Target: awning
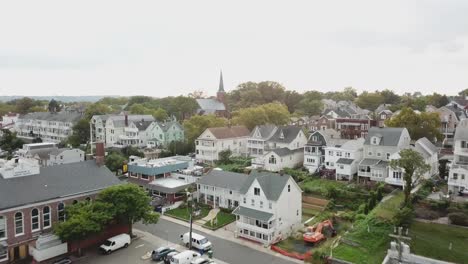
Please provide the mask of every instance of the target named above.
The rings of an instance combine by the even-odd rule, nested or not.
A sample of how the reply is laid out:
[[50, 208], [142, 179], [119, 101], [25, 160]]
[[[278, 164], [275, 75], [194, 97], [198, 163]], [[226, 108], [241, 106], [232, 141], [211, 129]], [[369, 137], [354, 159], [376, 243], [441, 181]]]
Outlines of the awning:
[[235, 215], [240, 215], [248, 217], [254, 219], [266, 222], [270, 220], [273, 216], [273, 214], [257, 210], [239, 206], [232, 212]]
[[354, 161], [354, 159], [341, 158], [335, 163], [340, 164], [344, 164], [348, 165], [353, 163]]

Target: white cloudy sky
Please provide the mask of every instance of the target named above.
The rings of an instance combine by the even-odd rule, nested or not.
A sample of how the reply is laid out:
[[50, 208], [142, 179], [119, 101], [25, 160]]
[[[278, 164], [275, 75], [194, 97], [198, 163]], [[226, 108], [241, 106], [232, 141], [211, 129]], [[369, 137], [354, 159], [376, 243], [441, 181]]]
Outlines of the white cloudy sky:
[[351, 85], [360, 91], [390, 88], [400, 93], [410, 91], [455, 93], [468, 87], [468, 0], [413, 1], [409, 0], [375, 1], [331, 1], [218, 0], [162, 1], [1, 1], [0, 6], [0, 95], [133, 95], [142, 94], [156, 96], [186, 94], [194, 90], [202, 90], [214, 95], [218, 84], [219, 71], [222, 67], [226, 90], [234, 89], [237, 84], [247, 81], [273, 80], [284, 84], [287, 88], [302, 91], [314, 89], [324, 91], [341, 89]]

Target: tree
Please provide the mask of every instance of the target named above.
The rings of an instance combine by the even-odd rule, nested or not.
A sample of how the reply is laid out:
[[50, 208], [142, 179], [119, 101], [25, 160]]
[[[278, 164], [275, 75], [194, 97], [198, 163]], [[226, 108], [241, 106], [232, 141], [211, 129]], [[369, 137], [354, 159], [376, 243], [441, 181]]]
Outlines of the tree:
[[22, 114], [24, 114], [29, 113], [31, 108], [35, 106], [35, 103], [33, 99], [26, 97], [25, 97], [15, 101], [16, 108], [15, 112]]
[[230, 159], [232, 155], [232, 151], [229, 149], [225, 150], [224, 150], [220, 152], [219, 153], [219, 163], [222, 164], [226, 164], [230, 163]]
[[259, 105], [275, 102], [285, 103], [285, 88], [280, 84], [276, 82], [270, 81], [259, 82], [261, 83], [250, 82], [242, 83], [238, 85], [236, 89], [228, 93], [227, 99], [230, 110], [239, 110], [243, 108], [252, 107]]
[[214, 127], [222, 127], [227, 125], [227, 119], [217, 117], [213, 115], [196, 115], [187, 120], [183, 123], [185, 136], [186, 134], [188, 144], [193, 145], [196, 138], [198, 138], [207, 128]]
[[189, 97], [196, 99], [201, 99], [206, 97], [205, 93], [203, 92], [205, 91], [200, 90], [196, 90], [188, 94]]
[[284, 97], [284, 103], [287, 107], [289, 112], [292, 113], [296, 112], [296, 108], [299, 103], [304, 97], [304, 96], [295, 91], [286, 91]]
[[73, 127], [73, 133], [68, 139], [68, 144], [72, 145], [74, 147], [79, 147], [81, 143], [82, 144], [87, 144], [90, 138], [90, 125], [88, 120], [86, 119], [80, 119]]
[[87, 107], [85, 113], [85, 119], [91, 120], [92, 116], [95, 115], [102, 115], [106, 114], [111, 113], [112, 109], [112, 108], [107, 105], [103, 103], [98, 102], [93, 104], [92, 104]]
[[115, 218], [121, 223], [127, 224], [129, 225], [130, 235], [132, 235], [132, 227], [134, 222], [142, 221], [146, 224], [153, 223], [157, 223], [159, 218], [159, 214], [155, 213], [150, 204], [151, 200], [150, 196], [140, 187], [134, 184], [123, 184], [110, 187], [102, 191], [98, 196], [97, 201], [112, 205], [112, 211]]
[[117, 173], [119, 169], [121, 169], [126, 158], [125, 156], [119, 153], [114, 151], [107, 155], [105, 160], [105, 164], [109, 170], [110, 170]]
[[49, 103], [48, 106], [48, 111], [51, 112], [59, 112], [60, 110], [60, 106], [58, 102], [56, 100], [52, 99]]
[[[64, 222], [60, 222], [54, 226], [54, 231], [56, 235], [60, 237], [61, 240], [66, 241], [80, 241], [92, 235], [98, 234], [114, 217], [111, 204], [104, 203], [97, 201], [93, 202], [79, 202], [75, 204], [67, 206], [66, 209], [67, 220]], [[81, 246], [78, 250], [81, 256]]]
[[143, 114], [147, 114], [150, 110], [145, 107], [141, 104], [133, 104], [130, 108], [130, 113], [133, 114], [138, 114], [142, 115]]
[[468, 88], [466, 89], [465, 89], [459, 92], [458, 95], [463, 97], [468, 96]]
[[132, 146], [127, 146], [123, 148], [122, 147], [121, 151], [124, 156], [127, 157], [133, 156], [144, 157], [144, 153], [139, 150], [136, 147]]
[[233, 124], [246, 126], [248, 129], [252, 130], [255, 126], [260, 125], [269, 124], [280, 125], [284, 125], [288, 123], [290, 119], [290, 114], [286, 106], [282, 104], [278, 103], [268, 103], [270, 104], [261, 105], [257, 107], [251, 107], [242, 109], [233, 113], [233, 117], [232, 120]]
[[44, 141], [39, 137], [35, 137], [32, 141], [32, 143], [41, 143]]
[[400, 102], [400, 96], [396, 94], [391, 90], [387, 89], [384, 90], [379, 93], [382, 95], [383, 99], [383, 103], [388, 104], [393, 104], [391, 105], [399, 104]]
[[11, 131], [7, 129], [2, 129], [3, 135], [0, 139], [0, 148], [3, 150], [8, 152], [10, 157], [14, 151], [18, 149], [23, 147], [24, 141], [21, 139], [17, 138], [16, 133], [12, 133]]
[[168, 113], [163, 109], [159, 107], [151, 112], [152, 116], [158, 121], [161, 122], [168, 119]]
[[371, 93], [364, 91], [366, 92], [363, 92], [358, 96], [356, 100], [356, 104], [360, 107], [371, 111], [375, 111], [375, 110], [378, 106], [384, 102], [384, 98], [379, 92], [375, 92]]
[[393, 170], [397, 170], [402, 169], [404, 182], [405, 182], [404, 190], [405, 198], [405, 205], [410, 207], [411, 203], [411, 194], [412, 186], [413, 182], [418, 180], [423, 174], [430, 170], [430, 165], [426, 164], [423, 157], [417, 152], [411, 149], [405, 149], [401, 150], [399, 154], [400, 158], [390, 161], [390, 166]]
[[439, 116], [437, 113], [433, 113], [423, 112], [419, 114], [415, 112], [410, 108], [403, 108], [399, 114], [386, 121], [385, 124], [389, 127], [405, 127], [408, 129], [410, 136], [414, 139], [418, 139], [424, 137], [428, 138], [431, 141], [440, 140], [442, 136], [439, 130], [441, 126], [441, 121]]
[[314, 99], [306, 97], [300, 101], [297, 107], [297, 111], [296, 113], [301, 114], [308, 115], [306, 116], [320, 115], [323, 109], [323, 104], [321, 100]]

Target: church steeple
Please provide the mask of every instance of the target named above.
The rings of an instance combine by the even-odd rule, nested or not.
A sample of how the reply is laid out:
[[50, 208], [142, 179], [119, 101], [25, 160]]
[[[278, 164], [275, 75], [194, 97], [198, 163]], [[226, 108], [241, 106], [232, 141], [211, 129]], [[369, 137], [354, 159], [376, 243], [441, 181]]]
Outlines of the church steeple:
[[218, 92], [225, 92], [224, 87], [223, 78], [222, 71], [220, 71], [220, 80]]

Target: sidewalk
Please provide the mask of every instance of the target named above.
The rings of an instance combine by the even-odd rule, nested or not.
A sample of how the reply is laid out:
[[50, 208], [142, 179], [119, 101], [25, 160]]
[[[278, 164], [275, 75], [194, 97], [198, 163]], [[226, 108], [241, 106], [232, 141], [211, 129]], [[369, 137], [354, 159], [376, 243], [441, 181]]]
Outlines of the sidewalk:
[[[242, 245], [261, 252], [293, 262], [300, 263], [305, 263], [302, 261], [287, 257], [283, 255], [273, 251], [268, 247], [266, 248], [262, 245], [244, 239], [236, 238], [233, 233], [235, 232], [228, 230], [225, 226], [215, 231], [201, 227], [194, 223], [192, 227], [194, 231], [195, 230], [201, 231], [210, 235]], [[189, 227], [189, 223], [173, 218], [161, 214], [160, 218], [184, 226]]]
[[[141, 241], [146, 241], [150, 243], [155, 245], [166, 246], [174, 248], [180, 252], [187, 250], [188, 249], [184, 246], [179, 244], [175, 244], [163, 239], [156, 236], [147, 232], [136, 229], [133, 229], [134, 234], [138, 234], [137, 235]], [[222, 261], [214, 258], [213, 260], [218, 264], [230, 264]], [[203, 255], [204, 259], [209, 257], [207, 255]]]

